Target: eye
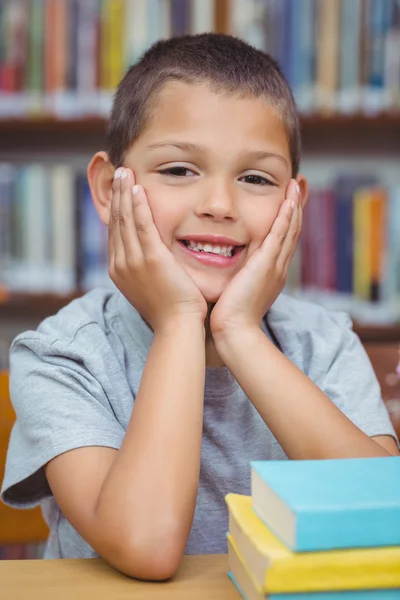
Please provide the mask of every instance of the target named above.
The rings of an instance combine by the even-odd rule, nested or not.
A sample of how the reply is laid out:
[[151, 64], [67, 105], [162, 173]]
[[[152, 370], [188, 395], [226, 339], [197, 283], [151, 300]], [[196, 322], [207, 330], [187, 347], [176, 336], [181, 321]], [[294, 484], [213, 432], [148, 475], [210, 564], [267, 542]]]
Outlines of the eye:
[[243, 177], [240, 179], [248, 180], [244, 182], [247, 183], [260, 186], [264, 186], [266, 185], [273, 186], [277, 185], [270, 180], [266, 178], [259, 175], [254, 174], [250, 174]]
[[[167, 176], [183, 178], [187, 176], [192, 176], [197, 174], [195, 172], [190, 169], [186, 167], [182, 166], [173, 166], [175, 167], [170, 167], [159, 171], [159, 173], [165, 176]], [[191, 174], [192, 175], [187, 175], [187, 174]]]

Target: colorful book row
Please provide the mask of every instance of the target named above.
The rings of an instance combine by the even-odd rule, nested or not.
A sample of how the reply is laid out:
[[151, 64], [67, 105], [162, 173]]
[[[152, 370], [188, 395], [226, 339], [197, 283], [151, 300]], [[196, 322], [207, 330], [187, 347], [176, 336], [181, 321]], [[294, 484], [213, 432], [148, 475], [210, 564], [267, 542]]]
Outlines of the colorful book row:
[[231, 0], [231, 29], [234, 34], [274, 56], [278, 61], [293, 90], [300, 112], [335, 112], [351, 113], [361, 111], [369, 114], [400, 109], [400, 5], [395, 0]]
[[47, 114], [62, 118], [75, 118], [92, 115], [106, 115], [110, 110], [113, 92], [129, 66], [137, 61], [143, 52], [158, 39], [188, 33], [198, 33], [214, 29], [214, 0], [6, 0], [0, 3], [0, 118], [29, 116]]
[[315, 299], [335, 298], [336, 307], [358, 313], [363, 305], [367, 311], [377, 314], [380, 310], [388, 322], [400, 319], [400, 185], [385, 187], [373, 176], [349, 174], [337, 176], [330, 187], [311, 189], [308, 203], [304, 212], [303, 230], [297, 254], [292, 262], [288, 282], [288, 289], [294, 293], [300, 292]]
[[107, 229], [100, 221], [93, 204], [86, 174], [65, 165], [44, 166], [39, 164], [20, 166], [0, 163], [0, 282], [12, 291], [35, 292], [71, 293], [78, 289], [88, 290], [99, 285], [108, 285]]

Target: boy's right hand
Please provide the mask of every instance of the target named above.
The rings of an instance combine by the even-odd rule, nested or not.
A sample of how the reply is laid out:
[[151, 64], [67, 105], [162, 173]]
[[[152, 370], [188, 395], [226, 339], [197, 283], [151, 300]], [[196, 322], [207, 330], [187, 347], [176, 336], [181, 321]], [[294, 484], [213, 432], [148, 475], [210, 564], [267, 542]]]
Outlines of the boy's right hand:
[[140, 186], [135, 186], [136, 195], [132, 189], [136, 182], [131, 169], [116, 170], [117, 176], [112, 183], [112, 195], [109, 225], [109, 276], [122, 293], [150, 325], [155, 332], [183, 317], [198, 318], [204, 322], [207, 311], [206, 301], [192, 279], [177, 262], [172, 254], [162, 241], [155, 225], [144, 189]]

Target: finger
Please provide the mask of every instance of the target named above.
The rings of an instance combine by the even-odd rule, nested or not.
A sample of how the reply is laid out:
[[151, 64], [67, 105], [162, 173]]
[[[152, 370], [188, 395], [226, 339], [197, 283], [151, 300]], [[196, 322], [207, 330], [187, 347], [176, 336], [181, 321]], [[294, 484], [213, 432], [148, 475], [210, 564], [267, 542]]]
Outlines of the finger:
[[145, 259], [153, 256], [158, 247], [162, 242], [154, 221], [145, 191], [141, 185], [135, 185], [132, 190], [133, 198], [133, 210], [134, 220], [138, 237], [143, 253]]
[[291, 198], [286, 198], [281, 206], [278, 214], [272, 226], [270, 231], [260, 249], [262, 253], [268, 254], [273, 262], [273, 264], [276, 264], [281, 254], [283, 245], [287, 236], [293, 216], [294, 209]]
[[108, 227], [108, 244], [110, 265], [114, 265], [117, 253], [120, 253], [120, 246], [122, 242], [120, 235], [119, 222], [120, 185], [120, 177], [124, 169], [120, 167], [116, 169], [112, 183], [112, 195], [111, 199], [109, 220]]
[[139, 240], [134, 217], [132, 188], [135, 184], [135, 177], [133, 171], [126, 168], [123, 172], [121, 176], [120, 203], [120, 210], [119, 227], [127, 261], [130, 262], [130, 259], [138, 259], [144, 255]]
[[296, 248], [299, 235], [301, 214], [300, 191], [297, 183], [295, 181], [288, 190], [288, 197], [294, 204], [294, 209], [288, 232], [282, 247], [282, 251], [278, 260], [278, 266], [284, 270], [292, 258]]

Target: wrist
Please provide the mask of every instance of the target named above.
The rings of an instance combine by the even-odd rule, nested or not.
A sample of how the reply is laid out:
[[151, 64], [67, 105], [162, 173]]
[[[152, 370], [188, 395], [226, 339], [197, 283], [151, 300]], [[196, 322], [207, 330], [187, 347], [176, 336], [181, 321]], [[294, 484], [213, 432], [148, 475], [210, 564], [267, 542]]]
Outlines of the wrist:
[[224, 362], [230, 354], [236, 353], [238, 349], [248, 348], [252, 346], [253, 343], [256, 343], [263, 334], [260, 327], [254, 324], [238, 328], [239, 327], [226, 328], [221, 330], [217, 333], [213, 333], [213, 340], [219, 355]]
[[190, 314], [176, 315], [172, 317], [164, 322], [158, 324], [154, 329], [155, 336], [171, 335], [175, 337], [181, 333], [198, 333], [202, 334], [205, 340], [205, 329], [204, 318], [200, 315]]

